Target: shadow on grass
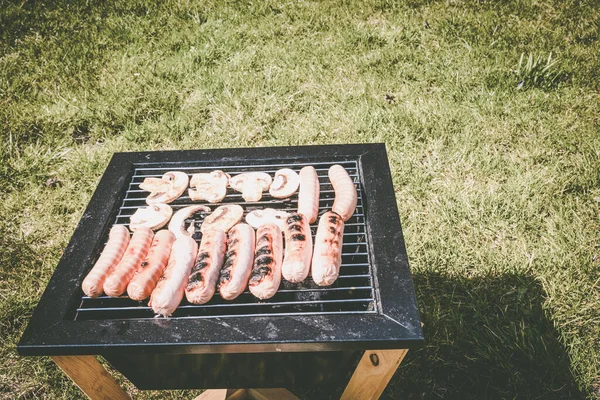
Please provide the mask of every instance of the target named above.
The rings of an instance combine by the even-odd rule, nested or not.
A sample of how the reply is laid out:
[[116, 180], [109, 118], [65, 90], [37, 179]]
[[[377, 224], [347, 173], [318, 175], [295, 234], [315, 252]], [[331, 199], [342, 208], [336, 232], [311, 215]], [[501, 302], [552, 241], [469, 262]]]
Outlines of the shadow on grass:
[[529, 275], [508, 274], [492, 277], [478, 278], [449, 277], [433, 272], [425, 272], [413, 275], [418, 296], [426, 341], [422, 348], [410, 351], [382, 397], [390, 399], [438, 398], [459, 399], [577, 399], [584, 398], [572, 376], [568, 356], [551, 321], [546, 317], [542, 308], [544, 293], [539, 283]]

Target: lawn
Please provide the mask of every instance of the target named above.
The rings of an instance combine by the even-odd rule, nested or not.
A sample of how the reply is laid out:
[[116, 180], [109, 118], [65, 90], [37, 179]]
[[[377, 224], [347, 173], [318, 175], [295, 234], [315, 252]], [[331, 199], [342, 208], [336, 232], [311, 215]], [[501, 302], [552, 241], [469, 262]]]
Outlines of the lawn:
[[[458, 0], [266, 1], [12, 1], [0, 0], [0, 339], [0, 398], [72, 399], [83, 395], [48, 358], [21, 358], [14, 349], [112, 153], [121, 151], [372, 142], [386, 143], [426, 339], [424, 347], [409, 352], [383, 397], [418, 399], [600, 399], [600, 3], [596, 1], [462, 1]], [[192, 392], [141, 392], [125, 383], [135, 398], [192, 398]]]

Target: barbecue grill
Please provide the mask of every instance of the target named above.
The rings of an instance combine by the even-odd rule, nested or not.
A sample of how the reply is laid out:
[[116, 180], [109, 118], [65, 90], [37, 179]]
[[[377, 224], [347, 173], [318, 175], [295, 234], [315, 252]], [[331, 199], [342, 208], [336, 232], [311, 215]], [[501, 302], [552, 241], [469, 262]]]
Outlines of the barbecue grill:
[[[365, 350], [408, 349], [422, 342], [423, 337], [384, 144], [342, 145], [120, 153], [113, 156], [56, 269], [18, 345], [19, 354], [30, 356], [58, 356], [101, 355], [141, 389], [282, 387], [303, 388], [319, 385], [344, 385]], [[358, 192], [358, 205], [355, 213], [345, 224], [343, 252], [339, 279], [331, 287], [319, 287], [309, 278], [300, 284], [283, 281], [278, 293], [269, 300], [259, 301], [247, 291], [232, 301], [222, 300], [217, 293], [207, 305], [193, 305], [183, 301], [170, 319], [156, 318], [146, 301], [136, 302], [125, 296], [90, 298], [82, 294], [81, 282], [100, 254], [113, 224], [128, 225], [130, 216], [145, 203], [147, 193], [138, 187], [145, 177], [159, 177], [167, 171], [176, 170], [192, 174], [220, 169], [232, 175], [252, 171], [273, 173], [284, 166], [298, 171], [307, 164], [316, 167], [321, 187], [320, 214], [331, 208], [335, 194], [327, 177], [328, 168], [335, 164], [343, 165], [354, 181]], [[240, 204], [246, 212], [267, 207], [292, 211], [297, 207], [297, 194], [288, 199], [276, 199], [265, 193], [259, 202], [245, 202], [239, 193], [230, 191], [221, 204]], [[175, 211], [192, 203], [186, 193], [170, 205]], [[192, 218], [198, 228], [206, 214], [199, 213]], [[316, 223], [311, 226], [313, 237], [316, 230]]]

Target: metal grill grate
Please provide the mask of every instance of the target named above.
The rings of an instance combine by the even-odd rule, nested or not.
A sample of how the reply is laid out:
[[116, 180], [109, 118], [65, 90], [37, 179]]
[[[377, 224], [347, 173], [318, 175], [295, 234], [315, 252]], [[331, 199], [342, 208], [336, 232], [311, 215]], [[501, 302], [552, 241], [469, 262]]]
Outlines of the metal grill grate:
[[[291, 283], [283, 280], [279, 290], [273, 298], [260, 301], [246, 291], [233, 301], [222, 300], [217, 291], [210, 303], [202, 305], [192, 305], [184, 299], [171, 318], [202, 318], [287, 315], [355, 314], [376, 313], [373, 279], [364, 219], [363, 194], [357, 161], [319, 162], [310, 163], [246, 165], [199, 165], [192, 162], [165, 164], [136, 164], [132, 178], [114, 223], [127, 226], [131, 215], [140, 207], [146, 206], [145, 197], [149, 194], [138, 187], [145, 177], [159, 177], [169, 170], [184, 171], [190, 175], [219, 169], [232, 175], [252, 171], [268, 172], [272, 177], [279, 168], [290, 168], [298, 172], [304, 165], [313, 165], [317, 171], [321, 188], [319, 215], [330, 209], [334, 199], [334, 192], [327, 176], [328, 169], [334, 164], [340, 164], [348, 171], [358, 190], [358, 202], [356, 212], [345, 224], [342, 263], [338, 280], [330, 287], [319, 287], [309, 278], [300, 283]], [[146, 300], [141, 302], [134, 301], [125, 296], [117, 298], [105, 296], [94, 299], [83, 295], [74, 320], [92, 320], [153, 318], [154, 314]], [[228, 187], [228, 194], [221, 204], [207, 205], [213, 209], [222, 204], [240, 204], [244, 209], [245, 214], [250, 211], [270, 207], [294, 212], [297, 207], [297, 193], [289, 199], [275, 199], [265, 192], [259, 202], [246, 202], [239, 194]], [[171, 204], [174, 212], [190, 204], [207, 204], [191, 201], [186, 193]], [[200, 212], [194, 216], [196, 228], [195, 238], [199, 243], [199, 228], [206, 214]], [[314, 238], [318, 220], [310, 226]]]

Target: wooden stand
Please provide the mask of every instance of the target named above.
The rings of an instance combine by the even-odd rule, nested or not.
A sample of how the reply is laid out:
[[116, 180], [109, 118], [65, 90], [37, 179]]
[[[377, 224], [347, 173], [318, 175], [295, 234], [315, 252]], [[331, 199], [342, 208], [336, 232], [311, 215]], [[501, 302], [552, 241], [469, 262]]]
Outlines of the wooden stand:
[[[340, 400], [374, 400], [379, 398], [405, 356], [408, 349], [398, 350], [370, 350], [365, 352], [360, 361], [342, 395]], [[75, 383], [91, 400], [113, 400], [130, 399], [129, 395], [124, 391], [97, 360], [92, 356], [52, 356], [54, 361]], [[215, 389], [207, 390], [194, 400], [298, 400], [298, 398], [286, 389], [279, 388], [275, 389]]]

